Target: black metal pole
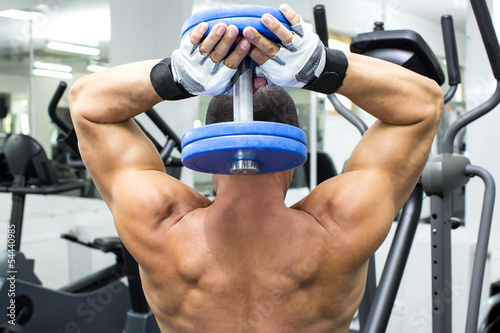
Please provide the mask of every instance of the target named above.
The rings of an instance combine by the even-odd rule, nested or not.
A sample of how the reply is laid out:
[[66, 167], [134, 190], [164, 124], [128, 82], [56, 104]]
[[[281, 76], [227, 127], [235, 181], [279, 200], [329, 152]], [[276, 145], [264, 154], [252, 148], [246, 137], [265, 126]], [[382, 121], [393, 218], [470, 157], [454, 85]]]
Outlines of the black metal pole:
[[314, 19], [316, 32], [321, 40], [325, 47], [329, 46], [328, 40], [329, 41], [327, 22], [326, 15], [325, 6], [321, 4], [317, 4], [313, 9]]
[[156, 110], [152, 108], [145, 112], [145, 113], [150, 119], [160, 130], [163, 134], [174, 141], [179, 150], [181, 149], [181, 140], [171, 128], [167, 124], [163, 119], [156, 111]]
[[469, 299], [465, 333], [476, 333], [478, 324], [481, 295], [483, 284], [484, 272], [488, 249], [495, 198], [495, 182], [491, 174], [484, 169], [476, 166], [468, 165], [465, 170], [469, 175], [478, 176], [484, 181], [485, 187], [485, 191], [479, 230], [475, 254]]
[[358, 309], [359, 316], [359, 322], [360, 332], [364, 332], [365, 328], [366, 328], [368, 319], [372, 305], [373, 301], [375, 298], [377, 290], [375, 255], [371, 255], [373, 256], [369, 260], [368, 267], [367, 278], [365, 290], [363, 297]]
[[[22, 231], [24, 211], [25, 202], [26, 194], [21, 192], [15, 192], [15, 187], [22, 188], [26, 186], [26, 178], [23, 176], [15, 176], [12, 186], [12, 192], [13, 190], [12, 199], [12, 205], [11, 212], [10, 225], [14, 225], [15, 227], [14, 239], [15, 241], [13, 250], [20, 251]], [[13, 249], [8, 247], [8, 251]]]
[[494, 28], [492, 19], [485, 0], [470, 0], [482, 38], [494, 76], [497, 81], [497, 87], [495, 92], [491, 98], [487, 101], [473, 110], [468, 112], [451, 125], [445, 135], [443, 153], [453, 153], [453, 146], [455, 137], [462, 128], [490, 111], [500, 103], [500, 47], [496, 33]]
[[366, 329], [361, 330], [364, 333], [376, 333], [385, 332], [387, 327], [394, 303], [402, 278], [412, 245], [419, 221], [421, 212], [423, 197], [423, 189], [421, 184], [417, 184], [409, 199], [404, 207], [384, 268], [375, 297], [370, 309], [370, 313], [366, 325]]
[[496, 90], [489, 100], [470, 111], [466, 113], [458, 119], [450, 126], [446, 132], [444, 139], [443, 146], [443, 152], [449, 154], [453, 153], [453, 146], [456, 136], [460, 130], [472, 122], [481, 117], [489, 112], [494, 108], [500, 103], [500, 80], [498, 80]]
[[455, 33], [454, 28], [453, 19], [451, 15], [442, 15], [441, 20], [442, 30], [446, 57], [447, 63], [448, 79], [448, 83], [450, 88], [443, 98], [446, 104], [452, 99], [455, 94], [457, 90], [457, 86], [461, 83], [461, 77], [459, 64], [457, 47]]
[[56, 112], [58, 104], [63, 94], [67, 87], [67, 84], [63, 81], [61, 81], [58, 86], [49, 104], [48, 108], [48, 112], [50, 117], [54, 123], [56, 123], [59, 128], [67, 135], [71, 129], [71, 126], [66, 123], [63, 119], [58, 116]]
[[368, 127], [363, 121], [363, 120], [342, 104], [335, 94], [330, 94], [332, 95], [328, 95], [328, 98], [338, 112], [347, 120], [358, 129], [358, 130], [361, 134], [363, 136], [366, 131], [367, 131]]

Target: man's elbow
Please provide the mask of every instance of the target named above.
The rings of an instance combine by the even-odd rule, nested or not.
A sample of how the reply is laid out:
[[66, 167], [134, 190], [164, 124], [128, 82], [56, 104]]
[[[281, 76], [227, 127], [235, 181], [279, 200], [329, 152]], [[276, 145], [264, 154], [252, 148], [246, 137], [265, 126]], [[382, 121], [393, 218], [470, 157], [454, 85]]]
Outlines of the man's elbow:
[[442, 91], [438, 84], [433, 80], [429, 80], [426, 88], [427, 90], [426, 99], [427, 100], [423, 101], [425, 107], [422, 107], [422, 111], [424, 116], [424, 120], [432, 126], [432, 128], [437, 128], [440, 122], [443, 110], [444, 104], [444, 99]]
[[75, 82], [71, 87], [69, 91], [69, 105], [71, 117], [73, 121], [78, 121], [82, 117], [84, 117], [85, 109], [84, 95], [85, 85], [82, 78]]

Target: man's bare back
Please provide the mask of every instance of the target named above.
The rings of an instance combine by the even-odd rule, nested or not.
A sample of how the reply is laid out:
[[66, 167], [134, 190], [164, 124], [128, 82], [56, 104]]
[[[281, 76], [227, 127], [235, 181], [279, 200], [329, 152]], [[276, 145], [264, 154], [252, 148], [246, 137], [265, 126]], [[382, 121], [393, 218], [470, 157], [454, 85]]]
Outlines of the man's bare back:
[[[288, 171], [281, 174], [253, 176], [215, 176], [214, 180], [220, 193], [214, 203], [195, 194], [191, 201], [199, 206], [186, 208], [185, 215], [180, 212], [178, 221], [166, 220], [160, 228], [153, 224], [152, 230], [136, 229], [134, 237], [148, 237], [156, 251], [149, 250], [143, 246], [133, 243], [127, 235], [121, 238], [142, 266], [141, 275], [147, 299], [163, 332], [346, 332], [363, 295], [366, 277], [366, 261], [371, 252], [357, 245], [359, 240], [377, 247], [379, 242], [373, 236], [371, 240], [351, 239], [350, 227], [342, 227], [314, 210], [308, 210], [308, 203], [303, 201], [290, 208], [284, 205], [284, 190], [292, 172]], [[343, 192], [353, 190], [343, 185], [350, 182], [348, 173], [331, 180], [339, 198], [344, 197]], [[144, 211], [150, 212], [151, 220], [165, 209], [160, 203], [169, 201], [157, 196], [158, 208], [150, 204]], [[123, 221], [115, 217], [116, 228], [121, 232]], [[282, 180], [282, 186], [275, 186], [276, 179]], [[389, 216], [384, 224], [391, 224]], [[141, 213], [147, 219], [148, 213]], [[151, 225], [142, 221], [144, 226]], [[335, 202], [341, 204], [343, 199]]]
[[271, 207], [267, 210], [255, 210], [251, 213], [234, 211], [229, 214], [226, 207], [219, 207], [216, 203], [207, 208], [200, 208], [188, 214], [163, 235], [165, 244], [162, 255], [165, 259], [164, 266], [151, 273], [142, 272], [145, 293], [163, 332], [346, 332], [363, 294], [366, 273], [365, 266], [353, 272], [346, 270], [345, 253], [335, 236], [311, 216], [299, 210], [283, 207]]

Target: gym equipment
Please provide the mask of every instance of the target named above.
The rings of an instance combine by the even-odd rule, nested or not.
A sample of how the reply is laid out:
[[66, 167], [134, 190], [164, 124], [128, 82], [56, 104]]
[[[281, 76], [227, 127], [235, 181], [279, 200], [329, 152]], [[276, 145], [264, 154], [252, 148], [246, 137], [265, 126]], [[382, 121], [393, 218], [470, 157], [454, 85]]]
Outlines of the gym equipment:
[[[10, 172], [15, 176], [12, 184], [3, 190], [12, 194], [12, 208], [9, 229], [13, 231], [7, 242], [7, 249], [0, 254], [0, 304], [11, 316], [0, 317], [0, 332], [7, 332], [14, 328], [23, 333], [74, 330], [78, 328], [85, 332], [119, 332], [123, 327], [126, 312], [130, 305], [127, 288], [119, 279], [123, 274], [123, 264], [118, 257], [116, 264], [74, 284], [79, 286], [82, 292], [76, 292], [52, 290], [44, 287], [34, 273], [34, 261], [26, 259], [20, 250], [25, 199], [26, 194], [53, 194], [83, 189], [83, 181], [59, 182], [51, 163], [47, 158], [41, 146], [32, 138], [22, 135], [12, 135], [5, 144], [5, 155]], [[105, 251], [118, 251], [118, 245], [112, 241], [102, 239], [96, 241], [95, 247]], [[10, 323], [16, 323], [15, 327]]]
[[[484, 327], [484, 318], [489, 315], [483, 313], [479, 323], [479, 307], [495, 194], [495, 183], [488, 171], [476, 166], [472, 166], [466, 157], [453, 153], [454, 140], [460, 130], [473, 121], [486, 114], [500, 103], [500, 49], [487, 6], [484, 0], [470, 0], [477, 20], [494, 75], [497, 80], [497, 89], [490, 99], [475, 109], [467, 113], [450, 126], [445, 135], [443, 154], [430, 159], [424, 170], [420, 181], [403, 209], [378, 288], [375, 283], [376, 279], [372, 260], [370, 260], [367, 285], [364, 297], [359, 309], [360, 325], [360, 332], [382, 332], [386, 329], [419, 220], [423, 191], [431, 197], [432, 290], [433, 332], [451, 333], [451, 302], [443, 302], [442, 299], [449, 299], [443, 292], [451, 292], [451, 231], [460, 225], [451, 216], [451, 191], [465, 185], [471, 177], [478, 176], [485, 182], [485, 192], [481, 216], [480, 228], [476, 248], [467, 315], [466, 332], [476, 332]], [[435, 67], [436, 62], [427, 57], [435, 57], [416, 34], [403, 31], [389, 32], [384, 31], [381, 24], [376, 24], [375, 32], [362, 35], [353, 39], [352, 51], [357, 52], [391, 61], [421, 73], [426, 73], [439, 83], [440, 81], [439, 69]], [[452, 19], [448, 14], [441, 18], [448, 69], [449, 89], [444, 98], [446, 103], [451, 100], [461, 80]], [[363, 134], [367, 127], [360, 118], [356, 116], [342, 105], [334, 95], [328, 96], [337, 110]], [[395, 44], [391, 44], [391, 37], [395, 37]], [[495, 304], [499, 303], [498, 299], [492, 298]], [[401, 42], [406, 38], [409, 43]]]
[[[57, 106], [64, 93], [67, 88], [66, 82], [61, 81], [57, 87], [55, 92], [49, 104], [48, 111], [50, 118], [62, 132], [58, 137], [57, 142], [59, 147], [67, 153], [67, 164], [71, 167], [78, 169], [85, 169], [79, 152], [76, 134], [73, 127], [69, 124], [57, 114]], [[165, 136], [165, 143], [162, 145], [148, 132], [140, 122], [136, 120], [136, 122], [158, 150], [166, 168], [169, 174], [175, 176], [178, 180], [180, 177], [180, 170], [182, 163], [180, 159], [170, 156], [174, 149], [181, 150], [181, 140], [169, 126], [165, 122], [153, 108], [145, 112], [146, 115], [152, 122]]]
[[[294, 168], [303, 164], [307, 157], [306, 135], [302, 130], [290, 125], [268, 122], [257, 122], [253, 120], [252, 60], [247, 56], [240, 65], [236, 74], [237, 79], [234, 86], [234, 122], [219, 123], [196, 128], [183, 135], [182, 142], [182, 149], [181, 156], [184, 166], [196, 171], [215, 174], [259, 174], [282, 171]], [[211, 29], [216, 23], [223, 22], [236, 25], [241, 32], [246, 26], [252, 25], [260, 32], [272, 39], [278, 39], [269, 30], [262, 25], [260, 18], [264, 13], [270, 13], [277, 18], [290, 29], [289, 25], [279, 10], [262, 6], [243, 5], [217, 9], [211, 9], [197, 13], [187, 20], [182, 29], [183, 36], [189, 32], [193, 27], [202, 22], [208, 22]]]
[[459, 131], [472, 122], [488, 113], [500, 103], [500, 48], [488, 8], [484, 0], [471, 0], [471, 3], [497, 85], [496, 90], [489, 100], [463, 115], [449, 127], [445, 135], [442, 154], [431, 159], [427, 165], [422, 176], [422, 180], [426, 193], [431, 196], [432, 260], [433, 288], [433, 331], [438, 332], [452, 332], [451, 311], [451, 302], [442, 302], [445, 282], [451, 283], [451, 215], [450, 203], [452, 191], [465, 185], [471, 177], [477, 176], [481, 178], [485, 184], [485, 191], [474, 261], [466, 323], [466, 332], [476, 332], [478, 325], [479, 312], [481, 293], [495, 197], [495, 181], [488, 171], [477, 166], [470, 165], [470, 161], [463, 155], [453, 154], [453, 143]]
[[[203, 172], [224, 174], [228, 171], [233, 174], [238, 170], [242, 173], [251, 173], [256, 170], [260, 173], [275, 172], [294, 168], [300, 165], [305, 161], [304, 156], [307, 152], [305, 132], [295, 127], [278, 123], [253, 121], [251, 122], [232, 122], [206, 125], [198, 130], [188, 132], [183, 138], [182, 154], [185, 166], [191, 169]], [[258, 161], [258, 167], [248, 165], [242, 167], [245, 161]]]
[[[14, 301], [15, 307], [11, 313], [16, 314], [15, 320], [16, 328], [25, 333], [36, 332], [48, 332], [54, 330], [80, 330], [88, 332], [156, 333], [160, 331], [143, 295], [137, 264], [117, 237], [95, 239], [92, 243], [83, 242], [70, 235], [62, 235], [66, 239], [100, 251], [113, 253], [117, 256], [115, 264], [58, 290], [52, 290], [44, 287], [34, 273], [34, 262], [25, 258], [20, 250], [25, 194], [54, 194], [76, 189], [82, 190], [84, 185], [82, 181], [70, 182], [59, 182], [51, 163], [47, 158], [41, 146], [32, 138], [22, 135], [11, 135], [5, 146], [5, 153], [8, 166], [15, 178], [12, 184], [2, 190], [13, 194], [13, 203], [11, 219], [9, 227], [13, 235], [8, 241], [8, 249], [0, 255], [0, 304], [7, 307]], [[0, 332], [7, 333], [14, 327], [8, 322], [14, 318], [7, 317], [0, 319]], [[11, 293], [12, 288], [11, 277], [15, 275], [15, 294]], [[128, 286], [119, 280], [125, 276], [128, 280]], [[10, 259], [16, 260], [12, 267]]]
[[352, 52], [386, 60], [397, 64], [423, 75], [433, 79], [441, 86], [444, 82], [444, 74], [438, 61], [430, 48], [420, 35], [411, 30], [384, 30], [383, 22], [376, 22], [374, 31], [357, 35], [352, 41], [350, 47]]

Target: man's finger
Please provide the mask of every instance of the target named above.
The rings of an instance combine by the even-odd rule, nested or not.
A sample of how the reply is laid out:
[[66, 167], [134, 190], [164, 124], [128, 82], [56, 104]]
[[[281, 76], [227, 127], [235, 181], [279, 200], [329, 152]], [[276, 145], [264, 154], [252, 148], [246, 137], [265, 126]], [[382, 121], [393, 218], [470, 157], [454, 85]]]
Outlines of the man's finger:
[[280, 10], [288, 21], [289, 21], [290, 25], [293, 26], [300, 23], [300, 18], [296, 12], [289, 6], [287, 4], [283, 4], [279, 6]]
[[261, 19], [262, 23], [272, 32], [285, 44], [290, 44], [292, 41], [294, 36], [292, 32], [287, 29], [282, 23], [271, 15], [269, 14], [264, 14]]
[[268, 56], [263, 52], [259, 49], [257, 47], [253, 46], [250, 50], [249, 55], [257, 64], [262, 65], [268, 61], [269, 60], [269, 56]]
[[234, 69], [238, 68], [238, 67], [244, 58], [248, 53], [250, 49], [251, 45], [249, 41], [243, 38], [239, 41], [239, 42], [234, 50], [224, 61], [224, 65], [229, 68]]
[[230, 25], [227, 29], [225, 35], [220, 41], [215, 48], [211, 53], [211, 58], [213, 62], [217, 63], [223, 60], [227, 55], [230, 49], [234, 43], [238, 35], [238, 29], [235, 25]]
[[200, 43], [209, 27], [208, 23], [204, 22], [203, 22], [194, 28], [190, 35], [191, 41], [191, 42], [193, 45], [197, 45]]
[[246, 27], [243, 32], [243, 36], [266, 55], [272, 57], [276, 55], [280, 50], [280, 47], [275, 43], [266, 38], [261, 34], [253, 27]]
[[225, 23], [219, 23], [213, 27], [209, 34], [203, 41], [200, 45], [200, 53], [203, 57], [211, 53], [224, 35], [226, 33], [227, 27]]

